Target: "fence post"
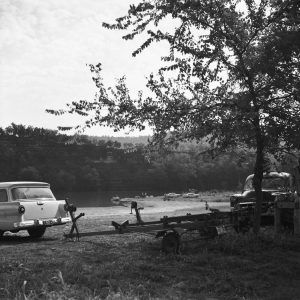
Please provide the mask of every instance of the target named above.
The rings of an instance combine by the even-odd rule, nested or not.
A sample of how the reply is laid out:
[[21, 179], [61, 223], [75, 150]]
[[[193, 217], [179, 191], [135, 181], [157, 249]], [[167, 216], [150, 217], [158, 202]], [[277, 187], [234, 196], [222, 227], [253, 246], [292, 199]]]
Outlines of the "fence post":
[[294, 211], [294, 235], [296, 235], [300, 236], [300, 198], [298, 194], [295, 194]]
[[279, 204], [280, 198], [276, 196], [274, 203], [274, 209], [275, 207], [274, 214], [274, 225], [275, 233], [277, 234], [281, 232], [281, 209]]

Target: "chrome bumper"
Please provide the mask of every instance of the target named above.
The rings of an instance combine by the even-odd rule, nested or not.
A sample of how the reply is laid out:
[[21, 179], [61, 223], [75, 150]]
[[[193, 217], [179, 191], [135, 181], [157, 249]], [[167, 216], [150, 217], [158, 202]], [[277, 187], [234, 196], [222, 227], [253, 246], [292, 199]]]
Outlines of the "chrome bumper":
[[71, 217], [65, 217], [63, 218], [56, 218], [40, 220], [31, 220], [19, 222], [15, 222], [14, 224], [14, 228], [22, 228], [26, 227], [43, 226], [50, 226], [61, 225], [71, 222]]

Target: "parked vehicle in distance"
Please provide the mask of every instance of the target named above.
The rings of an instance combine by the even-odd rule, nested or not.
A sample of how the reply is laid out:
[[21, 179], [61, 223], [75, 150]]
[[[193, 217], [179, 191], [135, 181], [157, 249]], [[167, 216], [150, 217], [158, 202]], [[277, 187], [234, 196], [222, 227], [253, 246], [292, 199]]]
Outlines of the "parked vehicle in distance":
[[[295, 191], [295, 186], [293, 177], [291, 174], [283, 172], [269, 172], [269, 173], [263, 173], [262, 186], [263, 199], [262, 204], [262, 216], [273, 216], [274, 210], [274, 204], [275, 196], [279, 194], [289, 195]], [[248, 176], [245, 182], [243, 190], [241, 194], [235, 194], [230, 197], [230, 205], [232, 209], [239, 207], [244, 207], [253, 208], [256, 201], [254, 188], [253, 183], [254, 174]]]
[[50, 188], [50, 184], [42, 182], [25, 182], [0, 182], [0, 236], [2, 236], [4, 232], [9, 231], [15, 233], [21, 230], [27, 230], [30, 236], [36, 238], [43, 236], [47, 227], [66, 224], [66, 223], [72, 221], [68, 213], [65, 209], [66, 200], [56, 200]]
[[172, 198], [176, 198], [181, 196], [181, 194], [173, 193], [168, 193], [164, 195], [167, 197]]
[[183, 198], [195, 198], [199, 197], [199, 194], [193, 193], [185, 193], [184, 195], [183, 193]]

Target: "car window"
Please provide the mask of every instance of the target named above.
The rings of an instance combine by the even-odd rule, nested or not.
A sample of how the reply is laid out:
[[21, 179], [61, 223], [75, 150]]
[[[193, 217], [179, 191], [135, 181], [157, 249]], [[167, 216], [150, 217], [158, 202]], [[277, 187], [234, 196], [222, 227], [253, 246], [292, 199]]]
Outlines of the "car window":
[[7, 191], [4, 189], [0, 189], [0, 202], [7, 202], [8, 200]]
[[[262, 189], [271, 190], [282, 190], [287, 188], [288, 186], [289, 188], [289, 183], [288, 179], [279, 177], [267, 177], [262, 179]], [[254, 190], [253, 183], [253, 178], [248, 179], [245, 184], [244, 190]]]
[[45, 187], [18, 187], [12, 189], [12, 194], [13, 200], [25, 200], [40, 199], [55, 200], [55, 198], [50, 189], [51, 188]]

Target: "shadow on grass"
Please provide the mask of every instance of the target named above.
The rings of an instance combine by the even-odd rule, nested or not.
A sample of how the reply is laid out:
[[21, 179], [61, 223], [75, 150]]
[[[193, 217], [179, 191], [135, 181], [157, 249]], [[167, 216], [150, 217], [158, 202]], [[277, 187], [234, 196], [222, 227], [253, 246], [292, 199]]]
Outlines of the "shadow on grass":
[[51, 241], [55, 240], [54, 238], [44, 237], [38, 238], [34, 238], [29, 236], [13, 235], [5, 235], [0, 238], [0, 248], [3, 246], [14, 245], [28, 243], [42, 243], [47, 241]]

